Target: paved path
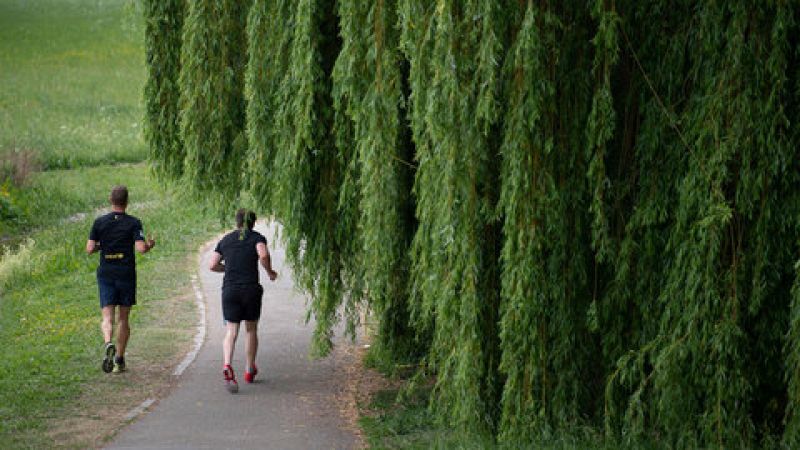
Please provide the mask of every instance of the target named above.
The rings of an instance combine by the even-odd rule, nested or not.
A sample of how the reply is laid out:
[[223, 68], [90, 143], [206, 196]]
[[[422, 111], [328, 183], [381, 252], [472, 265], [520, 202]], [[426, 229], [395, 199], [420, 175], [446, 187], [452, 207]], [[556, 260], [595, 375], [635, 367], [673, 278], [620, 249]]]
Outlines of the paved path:
[[290, 270], [284, 263], [284, 251], [272, 243], [274, 227], [260, 224], [256, 227], [267, 237], [275, 268], [280, 274], [277, 282], [269, 282], [264, 271], [260, 269], [265, 293], [259, 332], [260, 344], [257, 363], [260, 370], [256, 383], [249, 385], [243, 382], [244, 362], [243, 329], [237, 343], [233, 365], [240, 383], [240, 393], [233, 395], [224, 390], [221, 371], [222, 360], [221, 341], [224, 333], [219, 301], [222, 276], [206, 270], [211, 248], [201, 258], [199, 273], [208, 311], [206, 339], [195, 360], [183, 374], [178, 386], [169, 397], [161, 400], [136, 422], [123, 429], [107, 448], [114, 449], [323, 449], [348, 449], [356, 445], [354, 436], [343, 429], [343, 422], [332, 399], [337, 389], [330, 381], [334, 377], [335, 362], [331, 360], [310, 361], [307, 355], [313, 323], [304, 324], [305, 301], [293, 288]]

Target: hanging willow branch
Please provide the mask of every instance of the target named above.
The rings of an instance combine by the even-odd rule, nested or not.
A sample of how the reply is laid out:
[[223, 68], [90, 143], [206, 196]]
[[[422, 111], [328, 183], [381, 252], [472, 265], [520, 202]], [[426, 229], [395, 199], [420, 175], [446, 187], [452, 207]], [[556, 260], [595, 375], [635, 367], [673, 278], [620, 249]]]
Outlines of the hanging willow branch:
[[[185, 184], [196, 193], [214, 193], [219, 202], [236, 199], [240, 191], [246, 150], [244, 89], [244, 71], [246, 60], [246, 48], [245, 26], [249, 2], [229, 0], [197, 0], [189, 3], [184, 33], [180, 80], [181, 88], [181, 133], [186, 153], [183, 169]], [[224, 210], [224, 204], [220, 203], [219, 208]]]
[[[333, 326], [338, 322], [337, 310], [348, 287], [345, 283], [346, 275], [356, 265], [350, 258], [351, 239], [357, 239], [353, 215], [340, 217], [340, 195], [348, 164], [339, 157], [336, 146], [331, 74], [342, 44], [337, 34], [338, 23], [332, 3], [320, 0], [303, 0], [294, 3], [292, 35], [287, 68], [277, 89], [275, 138], [281, 150], [275, 153], [272, 171], [274, 182], [271, 203], [277, 217], [284, 225], [283, 235], [287, 246], [287, 255], [295, 270], [295, 278], [299, 286], [311, 294], [312, 299], [309, 314], [316, 322], [313, 340], [313, 354], [325, 355], [331, 350]], [[347, 310], [352, 330], [355, 311], [352, 302]], [[358, 208], [357, 203], [345, 205], [350, 208]], [[277, 28], [273, 33], [284, 32]]]
[[350, 194], [340, 200], [342, 205], [361, 204], [358, 218], [361, 247], [351, 250], [360, 253], [362, 271], [354, 274], [363, 280], [370, 304], [379, 320], [376, 346], [372, 351], [386, 358], [404, 360], [415, 352], [406, 304], [408, 279], [407, 249], [414, 229], [411, 198], [408, 194], [413, 172], [396, 161], [395, 153], [400, 152], [404, 158], [411, 159], [413, 149], [404, 137], [405, 130], [400, 56], [397, 48], [399, 33], [396, 27], [396, 1], [382, 0], [371, 4], [346, 2], [339, 4], [343, 45], [333, 73], [335, 106], [337, 114], [339, 154], [349, 160], [348, 174], [353, 178], [346, 179], [344, 193]]
[[276, 188], [274, 168], [274, 161], [282, 143], [278, 138], [278, 129], [275, 124], [287, 99], [280, 97], [280, 84], [289, 66], [289, 54], [291, 46], [294, 12], [291, 1], [255, 0], [248, 16], [247, 31], [249, 58], [245, 75], [247, 104], [246, 109], [248, 148], [244, 185], [252, 195], [256, 203], [265, 211], [273, 212], [274, 206], [272, 195]]
[[148, 76], [144, 91], [144, 97], [146, 106], [145, 137], [150, 149], [149, 159], [156, 174], [164, 178], [176, 178], [182, 176], [184, 154], [179, 127], [179, 105], [180, 91], [178, 79], [180, 73], [181, 37], [186, 6], [184, 0], [146, 0], [144, 13], [146, 26], [145, 35], [145, 42]]
[[[496, 416], [498, 348], [496, 324], [498, 299], [496, 255], [497, 236], [491, 213], [495, 186], [497, 150], [488, 138], [497, 117], [498, 65], [501, 47], [499, 15], [494, 3], [438, 2], [435, 9], [427, 9], [422, 2], [407, 1], [402, 8], [405, 47], [426, 47], [424, 51], [406, 53], [411, 66], [410, 81], [414, 99], [412, 121], [419, 163], [415, 184], [419, 228], [413, 242], [412, 258], [416, 308], [420, 328], [432, 327], [433, 335], [428, 362], [437, 373], [435, 406], [448, 421], [483, 429], [493, 429]], [[459, 342], [459, 348], [453, 349], [452, 342]]]

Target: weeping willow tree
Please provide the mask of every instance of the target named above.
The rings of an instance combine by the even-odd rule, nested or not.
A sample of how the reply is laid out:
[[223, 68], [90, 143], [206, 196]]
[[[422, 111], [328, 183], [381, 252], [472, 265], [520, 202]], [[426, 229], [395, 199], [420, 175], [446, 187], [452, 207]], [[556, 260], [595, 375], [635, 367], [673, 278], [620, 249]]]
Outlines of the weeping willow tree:
[[491, 2], [472, 0], [281, 1], [257, 0], [252, 3], [202, 0], [187, 3], [182, 35], [175, 34], [183, 14], [181, 2], [148, 3], [148, 139], [159, 173], [189, 181], [195, 189], [229, 201], [245, 190], [283, 225], [287, 252], [300, 286], [311, 295], [309, 314], [315, 318], [314, 351], [321, 356], [330, 351], [332, 331], [343, 315], [352, 326], [358, 305], [369, 307], [377, 319], [375, 350], [389, 363], [420, 356], [422, 369], [436, 378], [431, 405], [441, 423], [490, 434], [506, 445], [530, 446], [584, 427], [598, 428], [610, 442], [635, 446], [656, 440], [669, 447], [753, 447], [782, 441], [789, 449], [800, 445], [800, 183], [798, 3], [791, 1], [592, 0]]
[[146, 106], [145, 137], [149, 146], [152, 165], [158, 175], [167, 178], [180, 177], [182, 173], [184, 153], [180, 135], [180, 124], [178, 119], [180, 92], [178, 80], [180, 72], [180, 61], [183, 23], [186, 6], [184, 0], [170, 0], [164, 1], [148, 0], [143, 3], [146, 27], [145, 42], [148, 76], [144, 90], [144, 97]]

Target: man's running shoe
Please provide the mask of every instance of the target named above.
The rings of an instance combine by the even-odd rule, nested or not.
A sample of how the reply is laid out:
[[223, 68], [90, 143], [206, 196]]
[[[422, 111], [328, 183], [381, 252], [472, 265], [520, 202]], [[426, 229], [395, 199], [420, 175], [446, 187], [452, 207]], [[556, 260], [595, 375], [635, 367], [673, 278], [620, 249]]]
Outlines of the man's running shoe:
[[255, 376], [257, 375], [258, 371], [257, 367], [254, 364], [251, 369], [245, 371], [244, 380], [245, 378], [246, 383], [253, 383], [254, 381]]
[[114, 360], [113, 369], [113, 373], [120, 373], [125, 371], [126, 370], [126, 366], [124, 357], [115, 357]]
[[231, 366], [226, 364], [223, 369], [224, 380], [227, 390], [231, 393], [238, 393], [238, 384], [235, 378], [234, 372]]
[[116, 348], [112, 342], [107, 342], [104, 347], [104, 358], [102, 364], [102, 369], [104, 373], [110, 373], [113, 369], [116, 352]]

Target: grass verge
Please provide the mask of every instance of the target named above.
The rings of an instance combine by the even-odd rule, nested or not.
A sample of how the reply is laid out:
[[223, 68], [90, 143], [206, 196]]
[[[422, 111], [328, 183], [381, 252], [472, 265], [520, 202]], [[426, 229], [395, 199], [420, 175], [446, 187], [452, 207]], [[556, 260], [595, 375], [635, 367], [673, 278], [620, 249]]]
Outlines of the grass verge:
[[508, 450], [521, 449], [562, 450], [584, 449], [589, 450], [609, 450], [625, 448], [656, 448], [647, 446], [637, 447], [624, 446], [603, 441], [602, 437], [596, 430], [586, 429], [571, 435], [555, 435], [536, 443], [518, 443], [498, 444], [492, 436], [473, 433], [463, 430], [456, 430], [439, 425], [429, 407], [431, 390], [429, 384], [411, 389], [406, 387], [399, 389], [382, 389], [373, 393], [368, 404], [362, 407], [362, 416], [359, 422], [371, 449], [487, 449]]
[[[360, 417], [358, 422], [367, 445], [372, 449], [472, 449], [507, 450], [526, 449], [549, 450], [574, 450], [662, 449], [655, 440], [641, 441], [634, 443], [613, 442], [604, 438], [600, 430], [592, 427], [584, 427], [567, 432], [557, 431], [534, 442], [498, 443], [493, 436], [471, 432], [467, 430], [450, 428], [442, 424], [431, 409], [432, 380], [411, 380], [412, 373], [403, 367], [392, 369], [380, 356], [370, 352], [361, 355], [358, 373], [350, 377], [360, 386], [354, 389], [360, 393], [357, 399]], [[394, 374], [388, 377], [380, 374], [375, 368]]]
[[12, 185], [6, 185], [10, 210], [13, 211], [13, 217], [0, 218], [0, 233], [24, 237], [26, 230], [43, 228], [60, 221], [77, 221], [96, 209], [107, 204], [111, 187], [123, 179], [131, 192], [131, 204], [149, 204], [149, 193], [154, 184], [149, 178], [147, 165], [140, 163], [93, 167], [68, 170], [57, 170], [32, 173], [23, 188], [17, 188]]
[[496, 448], [490, 436], [466, 435], [436, 424], [435, 418], [429, 409], [430, 386], [421, 386], [410, 390], [403, 388], [380, 389], [373, 393], [368, 403], [361, 408], [362, 414], [359, 422], [370, 449], [392, 449], [473, 448], [477, 449]]
[[[218, 222], [194, 206], [160, 188], [147, 174], [143, 165], [42, 173], [38, 182], [43, 186], [60, 187], [80, 180], [84, 197], [97, 199], [106, 197], [111, 184], [128, 184], [131, 188], [131, 213], [142, 219], [146, 231], [155, 231], [159, 237], [158, 245], [152, 252], [138, 259], [138, 304], [132, 316], [132, 335], [128, 360], [131, 371], [115, 378], [100, 371], [99, 358], [102, 341], [99, 329], [100, 317], [94, 272], [98, 256], [85, 256], [84, 246], [94, 214], [77, 215], [67, 220], [49, 216], [49, 225], [29, 234], [27, 243], [14, 255], [7, 255], [0, 263], [0, 353], [4, 356], [0, 361], [0, 448], [89, 447], [99, 445], [124, 421], [124, 414], [144, 398], [168, 387], [170, 377], [164, 374], [189, 343], [195, 320], [189, 275], [196, 270], [196, 260], [186, 258], [218, 230]], [[81, 200], [61, 211], [89, 205], [91, 200]], [[70, 189], [64, 188], [60, 195], [67, 196]], [[63, 206], [41, 206], [58, 210]]]

